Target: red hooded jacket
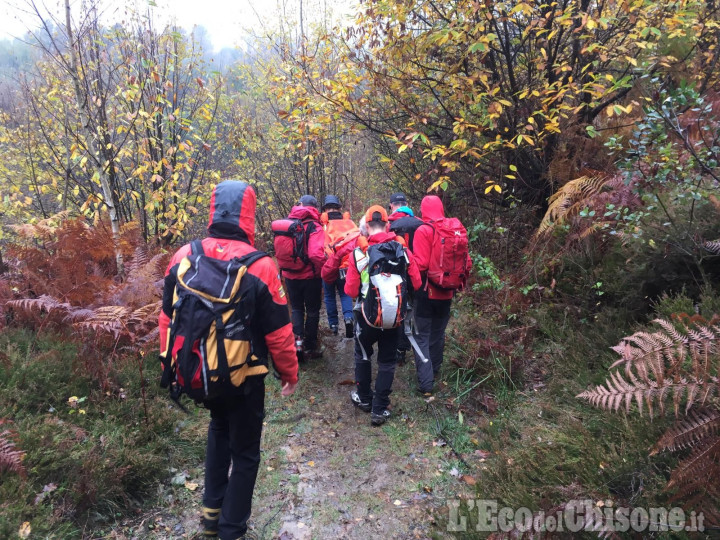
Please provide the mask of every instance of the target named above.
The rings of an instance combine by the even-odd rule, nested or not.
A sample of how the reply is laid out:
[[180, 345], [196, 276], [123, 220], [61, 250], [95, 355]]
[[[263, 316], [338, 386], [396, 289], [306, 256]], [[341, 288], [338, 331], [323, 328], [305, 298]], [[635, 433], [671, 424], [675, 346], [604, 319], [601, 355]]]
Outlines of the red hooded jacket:
[[[250, 266], [244, 279], [251, 279], [257, 288], [258, 303], [252, 323], [264, 338], [262, 343], [253, 343], [254, 352], [260, 358], [265, 360], [271, 355], [275, 368], [283, 382], [296, 383], [298, 379], [298, 366], [293, 333], [288, 313], [286, 296], [280, 280], [277, 267], [271, 257], [263, 257]], [[241, 181], [226, 181], [217, 185], [213, 192], [210, 205], [209, 237], [202, 240], [203, 250], [207, 256], [225, 260], [243, 256], [254, 251], [256, 195], [252, 187]], [[171, 269], [190, 253], [191, 247], [189, 243], [175, 252], [166, 272], [162, 308], [159, 319], [161, 353], [165, 352], [172, 313], [172, 302], [176, 281]]]
[[[434, 300], [445, 300], [452, 299], [455, 291], [437, 288], [427, 281], [427, 273], [429, 266], [434, 235], [434, 229], [431, 227], [419, 227], [415, 233], [413, 241], [414, 254], [420, 271], [422, 275], [423, 281], [427, 288], [428, 298]], [[445, 216], [442, 200], [438, 197], [434, 195], [430, 195], [424, 197], [421, 203], [421, 216], [423, 221], [431, 225], [435, 221], [443, 220]], [[468, 268], [472, 268], [472, 262], [468, 254]]]
[[[350, 264], [348, 265], [345, 288], [345, 293], [352, 298], [358, 297], [361, 287], [361, 278], [357, 268], [354, 251], [350, 256]], [[419, 290], [422, 285], [422, 281], [418, 266], [413, 255], [409, 249], [405, 248], [407, 253], [409, 262], [408, 269], [408, 276], [412, 290]], [[395, 240], [397, 236], [390, 232], [382, 232], [371, 235], [368, 239], [368, 244], [372, 245]], [[357, 244], [356, 240], [352, 246], [353, 251]]]
[[310, 206], [294, 206], [291, 211], [288, 218], [302, 220], [305, 224], [314, 223], [314, 230], [309, 236], [307, 249], [310, 262], [303, 270], [290, 272], [283, 270], [281, 275], [287, 279], [311, 279], [320, 277], [322, 269], [326, 259], [324, 248], [325, 234], [320, 219], [319, 211], [315, 208]]

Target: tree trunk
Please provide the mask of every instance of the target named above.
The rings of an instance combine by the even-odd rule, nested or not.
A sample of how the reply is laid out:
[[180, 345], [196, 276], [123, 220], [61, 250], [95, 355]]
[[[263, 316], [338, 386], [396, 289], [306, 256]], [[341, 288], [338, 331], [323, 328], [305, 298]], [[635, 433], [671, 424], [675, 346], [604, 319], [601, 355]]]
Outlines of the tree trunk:
[[88, 142], [96, 156], [95, 165], [95, 173], [99, 178], [105, 204], [108, 208], [110, 218], [118, 276], [124, 279], [124, 265], [122, 252], [120, 246], [120, 232], [119, 221], [114, 201], [114, 196], [107, 172], [102, 165], [100, 148], [98, 146], [102, 133], [94, 132], [91, 127], [90, 96], [84, 96], [81, 89], [77, 66], [77, 55], [73, 41], [73, 34], [71, 22], [70, 0], [65, 0], [66, 27], [70, 57], [70, 75], [73, 81], [75, 95], [84, 132]]

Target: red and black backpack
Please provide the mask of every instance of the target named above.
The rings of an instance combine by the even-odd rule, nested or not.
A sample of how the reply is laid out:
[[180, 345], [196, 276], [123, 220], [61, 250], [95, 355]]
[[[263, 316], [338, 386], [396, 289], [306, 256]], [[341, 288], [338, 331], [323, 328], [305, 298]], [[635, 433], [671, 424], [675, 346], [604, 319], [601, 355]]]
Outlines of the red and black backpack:
[[274, 238], [275, 255], [280, 269], [289, 272], [300, 272], [311, 263], [308, 254], [308, 241], [311, 234], [315, 231], [316, 221], [304, 221], [299, 219], [287, 218], [273, 221], [271, 225]]

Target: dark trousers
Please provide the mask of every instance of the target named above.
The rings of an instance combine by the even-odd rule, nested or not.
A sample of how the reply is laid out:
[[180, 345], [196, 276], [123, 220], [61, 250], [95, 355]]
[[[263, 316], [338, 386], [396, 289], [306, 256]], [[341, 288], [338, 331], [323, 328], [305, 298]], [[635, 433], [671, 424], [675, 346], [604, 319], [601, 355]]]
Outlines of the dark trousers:
[[336, 290], [339, 297], [344, 319], [353, 319], [353, 304], [352, 299], [346, 294], [341, 286], [343, 282], [339, 280], [334, 283], [330, 284], [323, 282], [324, 298], [329, 324], [331, 326], [339, 324], [339, 320], [336, 297]]
[[[265, 384], [262, 377], [251, 377], [244, 383], [246, 391], [244, 395], [216, 399], [205, 403], [211, 414], [211, 420], [209, 425], [205, 469], [205, 487], [203, 499], [204, 506], [210, 509], [221, 509], [218, 526], [220, 540], [236, 539], [246, 533], [251, 510], [252, 497], [260, 461], [260, 444], [264, 413]], [[232, 473], [228, 476], [232, 461]]]
[[[355, 360], [355, 376], [358, 394], [362, 402], [372, 402], [372, 412], [380, 414], [387, 408], [390, 402], [389, 398], [393, 382], [396, 363], [396, 350], [399, 328], [388, 330], [382, 330], [371, 327], [366, 323], [361, 314], [357, 314], [354, 356]], [[373, 353], [373, 345], [377, 345], [377, 355], [378, 369], [374, 394], [371, 388], [372, 382], [372, 369], [371, 360]]]
[[322, 282], [321, 278], [305, 279], [286, 279], [286, 285], [291, 306], [291, 316], [294, 335], [303, 337], [305, 350], [313, 350], [317, 347], [319, 321], [322, 298]]
[[450, 317], [451, 300], [429, 300], [426, 295], [420, 294], [416, 296], [414, 306], [415, 334], [418, 345], [429, 362], [423, 363], [415, 352], [415, 359], [420, 391], [427, 392], [432, 391], [435, 379], [440, 369], [443, 360], [445, 341], [445, 333]]

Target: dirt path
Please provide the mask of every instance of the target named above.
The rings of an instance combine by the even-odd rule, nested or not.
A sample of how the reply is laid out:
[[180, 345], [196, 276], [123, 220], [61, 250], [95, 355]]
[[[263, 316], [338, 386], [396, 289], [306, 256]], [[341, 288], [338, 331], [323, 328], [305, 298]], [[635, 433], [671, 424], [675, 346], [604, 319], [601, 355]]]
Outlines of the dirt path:
[[[352, 341], [325, 335], [326, 352], [323, 359], [311, 361], [301, 367], [300, 385], [292, 399], [281, 399], [277, 383], [269, 383], [266, 404], [267, 415], [263, 438], [263, 455], [255, 494], [252, 520], [255, 532], [264, 539], [301, 540], [346, 538], [351, 539], [385, 538], [404, 539], [451, 537], [446, 533], [447, 499], [472, 495], [472, 488], [457, 478], [463, 467], [451, 449], [438, 439], [435, 429], [439, 400], [429, 404], [414, 392], [414, 366], [410, 363], [397, 368], [391, 403], [393, 418], [381, 428], [370, 426], [370, 415], [352, 407], [349, 398], [353, 378]], [[174, 486], [166, 508], [144, 517], [146, 522], [129, 524], [116, 538], [191, 538], [200, 531], [198, 513], [201, 501], [202, 469], [200, 464], [196, 470], [182, 472], [197, 489], [191, 492], [185, 485]]]

